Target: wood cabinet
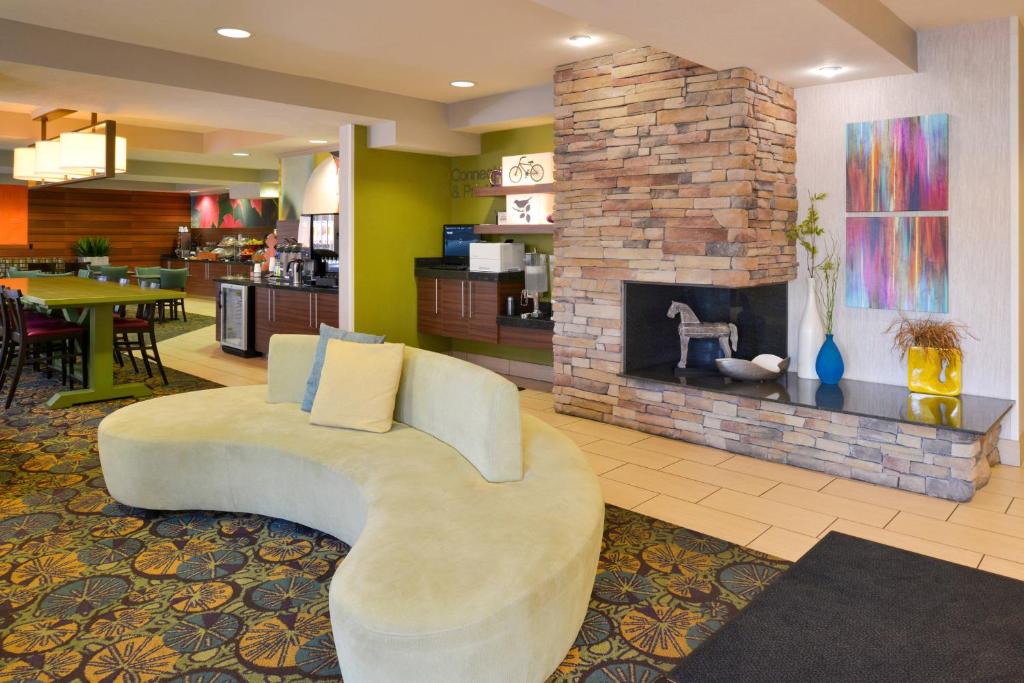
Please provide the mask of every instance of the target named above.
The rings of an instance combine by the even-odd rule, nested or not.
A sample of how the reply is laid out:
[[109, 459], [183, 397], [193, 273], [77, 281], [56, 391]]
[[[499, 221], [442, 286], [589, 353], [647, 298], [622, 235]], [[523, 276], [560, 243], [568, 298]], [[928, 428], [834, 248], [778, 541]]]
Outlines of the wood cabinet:
[[551, 350], [553, 343], [553, 330], [513, 326], [509, 325], [500, 325], [499, 342], [507, 345], [528, 348], [533, 348]]
[[466, 338], [468, 331], [467, 302], [466, 300], [467, 280], [440, 279], [440, 299], [442, 334], [449, 337], [460, 338]]
[[469, 279], [419, 277], [417, 281], [417, 309], [418, 331], [430, 334], [495, 343], [499, 342], [497, 318], [508, 296], [518, 297], [523, 285], [520, 280], [504, 281]]
[[265, 354], [269, 351], [269, 339], [275, 334], [317, 334], [321, 323], [338, 326], [338, 294], [259, 286], [256, 288], [255, 321], [255, 350]]
[[319, 331], [320, 324], [325, 324], [332, 327], [339, 327], [339, 300], [337, 294], [318, 292], [313, 293], [313, 294], [313, 302], [314, 308], [313, 313], [314, 327], [315, 331]]
[[164, 268], [188, 268], [189, 274], [186, 283], [186, 293], [191, 296], [208, 297], [216, 297], [218, 292], [216, 279], [233, 275], [244, 275], [250, 273], [251, 267], [244, 263], [231, 263], [207, 261], [190, 261], [167, 259], [162, 263]]
[[417, 278], [417, 320], [418, 330], [427, 334], [442, 335], [443, 331], [442, 321], [440, 313], [440, 280], [436, 278]]

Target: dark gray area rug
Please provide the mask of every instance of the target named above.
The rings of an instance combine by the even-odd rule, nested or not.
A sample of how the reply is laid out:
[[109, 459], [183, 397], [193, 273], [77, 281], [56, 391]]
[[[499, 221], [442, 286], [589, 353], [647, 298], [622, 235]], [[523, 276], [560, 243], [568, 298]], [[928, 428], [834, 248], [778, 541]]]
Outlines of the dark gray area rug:
[[831, 532], [729, 623], [698, 648], [667, 678], [675, 682], [781, 682], [810, 681], [849, 682], [1024, 681], [1024, 582]]

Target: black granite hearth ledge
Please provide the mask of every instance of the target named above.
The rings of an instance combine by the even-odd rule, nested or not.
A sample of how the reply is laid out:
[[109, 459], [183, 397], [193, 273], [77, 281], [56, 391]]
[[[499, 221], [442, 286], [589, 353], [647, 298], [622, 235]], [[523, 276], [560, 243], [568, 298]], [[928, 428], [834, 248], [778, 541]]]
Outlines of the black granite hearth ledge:
[[984, 435], [1003, 419], [1013, 406], [1013, 401], [988, 397], [961, 395], [955, 399], [911, 394], [905, 387], [847, 379], [834, 386], [822, 384], [818, 381], [801, 379], [793, 372], [774, 382], [740, 382], [712, 372], [705, 376], [675, 377], [673, 364], [623, 372], [622, 377], [665, 384], [684, 391], [689, 389], [844, 414], [865, 418], [891, 421], [931, 427], [969, 434]]
[[553, 331], [554, 325], [554, 321], [549, 318], [523, 318], [519, 316], [511, 316], [499, 315], [497, 318], [497, 324], [504, 326]]

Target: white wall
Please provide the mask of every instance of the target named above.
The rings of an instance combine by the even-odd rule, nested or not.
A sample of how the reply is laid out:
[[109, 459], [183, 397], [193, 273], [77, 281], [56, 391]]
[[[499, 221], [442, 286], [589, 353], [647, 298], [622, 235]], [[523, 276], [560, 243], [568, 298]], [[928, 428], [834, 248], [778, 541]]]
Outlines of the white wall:
[[[847, 123], [935, 113], [950, 114], [949, 317], [966, 323], [978, 338], [965, 346], [964, 393], [1016, 399], [1018, 392], [1016, 328], [1011, 314], [1017, 305], [1018, 265], [1016, 234], [1019, 227], [1015, 198], [1019, 190], [1013, 170], [1019, 162], [1018, 150], [1011, 143], [1011, 127], [1016, 124], [1017, 99], [1013, 62], [1017, 47], [1013, 21], [1008, 19], [919, 33], [919, 74], [823, 85], [798, 89], [797, 181], [803, 218], [808, 191], [830, 193], [822, 208], [823, 226], [845, 245], [845, 127]], [[891, 341], [885, 330], [897, 312], [846, 307], [843, 303], [844, 281], [840, 281], [834, 330], [845, 360], [847, 378], [895, 384], [906, 383], [905, 365], [891, 349]], [[802, 277], [790, 286], [790, 348], [796, 350], [796, 330], [806, 293], [806, 281]], [[1004, 437], [1017, 439], [1016, 415], [1004, 431]]]

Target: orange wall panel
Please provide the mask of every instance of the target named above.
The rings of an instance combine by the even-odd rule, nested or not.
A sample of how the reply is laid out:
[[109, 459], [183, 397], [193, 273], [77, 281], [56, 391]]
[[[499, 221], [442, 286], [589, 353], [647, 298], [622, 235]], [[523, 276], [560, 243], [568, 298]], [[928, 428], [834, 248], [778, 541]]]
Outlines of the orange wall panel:
[[28, 192], [26, 186], [16, 185], [0, 185], [0, 245], [12, 245], [23, 246], [28, 244]]

